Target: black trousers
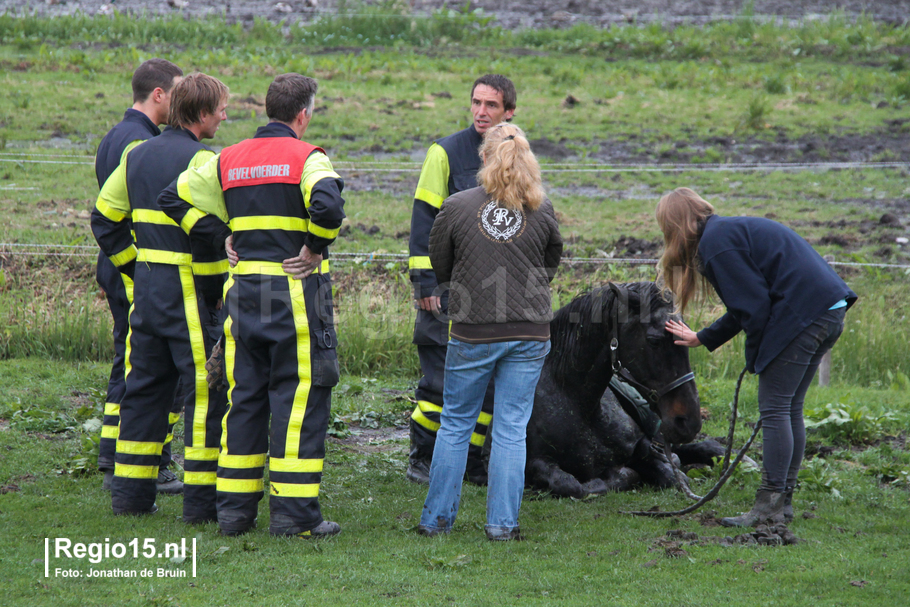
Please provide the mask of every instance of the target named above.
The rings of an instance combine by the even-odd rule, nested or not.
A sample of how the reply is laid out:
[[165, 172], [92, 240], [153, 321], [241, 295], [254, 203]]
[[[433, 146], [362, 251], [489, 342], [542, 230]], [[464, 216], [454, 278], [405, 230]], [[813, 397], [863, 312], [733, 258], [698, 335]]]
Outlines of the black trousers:
[[[115, 352], [108, 385], [101, 434], [98, 467], [102, 470], [113, 470], [120, 419], [120, 407], [125, 391], [125, 361], [126, 341], [129, 329], [128, 317], [133, 287], [132, 281], [121, 273], [105, 255], [99, 253], [96, 272], [96, 281], [105, 293], [114, 324], [112, 332]], [[179, 419], [186, 393], [179, 387], [169, 415], [170, 422], [167, 439], [162, 450], [160, 468], [165, 468], [171, 463], [171, 443], [173, 426]]]
[[226, 290], [225, 355], [230, 404], [224, 423], [221, 452], [218, 463], [217, 500], [219, 525], [224, 532], [237, 533], [253, 527], [265, 488], [263, 478], [267, 457], [269, 465], [270, 534], [290, 535], [311, 530], [323, 521], [318, 499], [325, 452], [325, 439], [331, 408], [331, 390], [339, 378], [330, 276], [314, 273], [302, 282], [285, 275], [278, 264], [251, 262], [258, 274], [233, 273]]
[[185, 463], [183, 515], [186, 522], [215, 521], [216, 473], [222, 422], [226, 408], [226, 393], [209, 391], [206, 379], [205, 361], [220, 330], [218, 313], [197, 297], [194, 276], [190, 267], [155, 263], [141, 263], [136, 266], [133, 306], [130, 311], [130, 330], [126, 347], [126, 388], [120, 412], [120, 426], [112, 485], [112, 505], [115, 513], [147, 511], [154, 502], [162, 448], [168, 435], [169, 415], [179, 382], [188, 387], [185, 400]]
[[[410, 418], [410, 461], [422, 460], [431, 461], [437, 433], [440, 426], [440, 414], [444, 405], [443, 398], [444, 374], [448, 337], [448, 323], [440, 320], [430, 312], [418, 309], [415, 322], [414, 341], [417, 347], [422, 376], [415, 391], [417, 404]], [[493, 417], [493, 382], [487, 386], [481, 412], [470, 441], [467, 470], [470, 477], [485, 472], [483, 460], [484, 445]]]

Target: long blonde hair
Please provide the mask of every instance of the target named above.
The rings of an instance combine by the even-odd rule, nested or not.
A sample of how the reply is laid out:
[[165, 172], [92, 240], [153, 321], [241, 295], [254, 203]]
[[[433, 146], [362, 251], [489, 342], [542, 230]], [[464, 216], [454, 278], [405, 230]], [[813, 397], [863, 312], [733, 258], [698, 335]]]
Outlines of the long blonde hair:
[[523, 206], [531, 211], [537, 210], [546, 197], [541, 181], [541, 174], [539, 165], [522, 130], [517, 126], [507, 123], [501, 123], [487, 130], [479, 152], [484, 161], [484, 165], [478, 173], [478, 181], [487, 193], [503, 207], [517, 211]]
[[713, 291], [707, 280], [698, 271], [699, 227], [704, 225], [707, 218], [715, 213], [714, 207], [689, 188], [681, 187], [663, 196], [657, 205], [656, 214], [657, 222], [663, 234], [665, 250], [658, 263], [658, 281], [664, 290], [669, 290], [674, 295], [678, 311], [683, 312], [691, 301], [696, 298], [707, 298]]

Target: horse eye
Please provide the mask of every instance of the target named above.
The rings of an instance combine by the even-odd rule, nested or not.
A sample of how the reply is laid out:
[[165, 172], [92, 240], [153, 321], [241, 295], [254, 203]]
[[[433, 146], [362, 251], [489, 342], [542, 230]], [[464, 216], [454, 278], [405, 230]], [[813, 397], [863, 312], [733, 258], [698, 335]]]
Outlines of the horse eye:
[[658, 347], [664, 343], [664, 337], [662, 336], [659, 337], [655, 336], [648, 336], [646, 339], [648, 343], [652, 347]]

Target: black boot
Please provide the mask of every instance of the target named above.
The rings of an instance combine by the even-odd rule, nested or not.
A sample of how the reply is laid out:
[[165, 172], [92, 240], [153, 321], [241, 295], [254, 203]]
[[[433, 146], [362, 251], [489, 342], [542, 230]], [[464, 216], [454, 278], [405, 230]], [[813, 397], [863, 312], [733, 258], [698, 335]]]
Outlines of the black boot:
[[735, 517], [720, 518], [720, 524], [729, 527], [754, 527], [760, 524], [779, 524], [784, 522], [783, 510], [784, 500], [784, 493], [760, 488], [756, 493], [755, 503], [750, 511]]
[[792, 502], [793, 494], [797, 484], [797, 473], [789, 474], [788, 475], [784, 496], [782, 513], [784, 522], [789, 523], [793, 521], [794, 517], [794, 512]]

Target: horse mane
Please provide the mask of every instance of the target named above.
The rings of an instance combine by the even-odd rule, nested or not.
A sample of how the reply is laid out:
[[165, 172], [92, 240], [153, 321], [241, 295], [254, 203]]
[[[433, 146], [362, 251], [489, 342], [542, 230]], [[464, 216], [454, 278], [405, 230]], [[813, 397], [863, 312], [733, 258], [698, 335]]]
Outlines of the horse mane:
[[[582, 370], [583, 365], [593, 365], [594, 360], [580, 361], [582, 342], [589, 333], [592, 326], [600, 327], [605, 348], [613, 320], [612, 312], [617, 296], [610, 283], [580, 295], [565, 306], [556, 311], [551, 322], [551, 353], [548, 359], [553, 361], [555, 376], [564, 378], [572, 371]], [[612, 283], [630, 294], [629, 301], [650, 302], [656, 299], [666, 306], [673, 305], [664, 299], [658, 286], [652, 282], [637, 282], [633, 283]], [[640, 303], [633, 308], [640, 309]]]

